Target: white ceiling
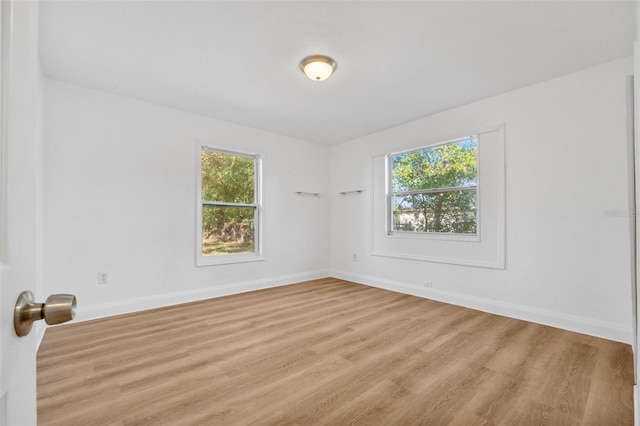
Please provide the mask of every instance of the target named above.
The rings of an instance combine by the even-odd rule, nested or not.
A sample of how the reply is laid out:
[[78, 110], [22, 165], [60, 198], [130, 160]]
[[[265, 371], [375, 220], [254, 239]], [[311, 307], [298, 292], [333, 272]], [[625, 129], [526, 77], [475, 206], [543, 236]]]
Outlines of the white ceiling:
[[[40, 8], [40, 40], [42, 65], [46, 76], [314, 142], [334, 145], [447, 109], [626, 56], [631, 55], [634, 36], [634, 2], [533, 1], [411, 2], [390, 1], [360, 2], [128, 1], [105, 1], [44, 1]], [[337, 72], [327, 81], [316, 83], [306, 78], [297, 67], [301, 59], [311, 54], [327, 54], [338, 62]]]

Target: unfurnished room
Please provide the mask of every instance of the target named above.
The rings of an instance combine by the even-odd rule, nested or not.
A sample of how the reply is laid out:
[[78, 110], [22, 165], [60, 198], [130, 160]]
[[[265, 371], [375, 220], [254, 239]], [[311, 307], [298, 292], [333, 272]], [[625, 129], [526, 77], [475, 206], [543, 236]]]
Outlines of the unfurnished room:
[[637, 210], [640, 191], [640, 82], [640, 5], [632, 1], [354, 1], [1, 0], [0, 261], [0, 426], [260, 425], [640, 425], [637, 384], [638, 301]]

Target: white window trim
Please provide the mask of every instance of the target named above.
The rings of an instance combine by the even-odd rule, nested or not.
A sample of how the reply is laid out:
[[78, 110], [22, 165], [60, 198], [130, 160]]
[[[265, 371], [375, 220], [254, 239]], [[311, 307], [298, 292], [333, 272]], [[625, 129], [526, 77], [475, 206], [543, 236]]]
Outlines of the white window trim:
[[[491, 203], [486, 205], [488, 198], [482, 197], [482, 206], [479, 211], [482, 215], [482, 240], [475, 244], [459, 244], [463, 253], [442, 253], [439, 246], [457, 246], [458, 242], [431, 239], [387, 237], [386, 181], [386, 166], [384, 158], [389, 152], [379, 152], [374, 155], [372, 197], [373, 204], [371, 229], [372, 235], [371, 255], [383, 257], [425, 262], [504, 270], [507, 266], [506, 247], [506, 152], [505, 123], [500, 123], [495, 125], [457, 130], [429, 139], [426, 143], [432, 142], [437, 145], [440, 141], [457, 139], [461, 135], [478, 135], [483, 148], [478, 151], [478, 155], [485, 160], [478, 169], [479, 179], [483, 179], [483, 192], [490, 190], [493, 194]], [[413, 150], [422, 140], [399, 145], [398, 152]], [[490, 143], [484, 142], [484, 138], [495, 132]], [[495, 226], [489, 229], [484, 229], [489, 222]], [[489, 181], [480, 177], [490, 175]], [[488, 183], [495, 180], [495, 186]]]
[[[262, 203], [262, 159], [260, 155], [238, 151], [229, 150], [212, 146], [198, 141], [196, 145], [196, 221], [196, 267], [241, 263], [263, 261], [265, 260], [262, 247], [263, 210]], [[202, 172], [201, 163], [201, 153], [203, 149], [230, 154], [250, 157], [256, 159], [255, 182], [255, 204], [256, 206], [254, 230], [255, 234], [255, 252], [251, 253], [232, 254], [217, 256], [202, 256], [202, 185], [201, 176]]]
[[385, 238], [398, 239], [419, 239], [438, 240], [449, 241], [472, 242], [478, 243], [481, 242], [479, 229], [476, 234], [445, 233], [423, 232], [399, 231], [395, 231], [386, 235]]
[[[386, 197], [386, 209], [385, 213], [386, 221], [386, 238], [400, 238], [450, 241], [471, 242], [479, 243], [482, 240], [480, 234], [481, 230], [480, 222], [481, 218], [480, 187], [480, 165], [478, 154], [480, 147], [480, 139], [477, 133], [451, 139], [387, 154], [385, 159], [386, 163], [385, 189]], [[441, 146], [474, 138], [476, 142], [476, 165], [477, 171], [476, 176], [477, 182], [474, 187], [476, 191], [476, 233], [472, 234], [435, 232], [417, 232], [399, 231], [393, 229], [392, 197], [391, 184], [392, 173], [391, 158], [396, 155], [408, 153], [434, 147]], [[459, 187], [459, 189], [471, 189], [471, 187]]]

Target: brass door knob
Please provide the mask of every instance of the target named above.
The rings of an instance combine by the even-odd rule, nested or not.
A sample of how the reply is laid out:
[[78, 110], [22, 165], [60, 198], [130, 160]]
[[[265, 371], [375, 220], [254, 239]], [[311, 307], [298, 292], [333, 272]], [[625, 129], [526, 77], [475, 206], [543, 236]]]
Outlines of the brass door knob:
[[76, 302], [76, 296], [68, 294], [55, 294], [48, 297], [45, 303], [35, 303], [32, 292], [28, 291], [24, 291], [20, 295], [16, 303], [14, 311], [14, 328], [18, 336], [22, 337], [28, 335], [34, 321], [44, 319], [48, 325], [58, 324], [72, 320], [75, 316]]

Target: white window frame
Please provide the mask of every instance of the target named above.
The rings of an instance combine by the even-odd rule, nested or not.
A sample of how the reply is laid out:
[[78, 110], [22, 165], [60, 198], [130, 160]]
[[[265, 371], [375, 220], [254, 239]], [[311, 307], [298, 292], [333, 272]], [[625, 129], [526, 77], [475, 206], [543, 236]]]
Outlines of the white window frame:
[[[480, 225], [481, 212], [480, 193], [480, 162], [478, 153], [480, 148], [480, 139], [476, 133], [468, 136], [461, 137], [388, 154], [385, 157], [385, 168], [386, 172], [385, 181], [386, 205], [386, 231], [387, 237], [394, 238], [427, 239], [456, 241], [479, 242], [481, 226]], [[460, 142], [474, 138], [476, 145], [476, 185], [441, 188], [431, 188], [427, 190], [404, 191], [394, 192], [391, 190], [392, 186], [392, 157], [398, 155]], [[393, 196], [411, 193], [423, 193], [462, 190], [476, 189], [476, 233], [464, 233], [431, 232], [421, 231], [423, 232], [394, 230], [393, 203]]]
[[[196, 142], [196, 166], [197, 170], [196, 177], [196, 187], [197, 191], [196, 202], [196, 266], [208, 266], [261, 261], [265, 260], [262, 248], [262, 175], [262, 159], [260, 155], [214, 147], [204, 143]], [[254, 189], [254, 203], [248, 204], [202, 201], [202, 167], [201, 154], [203, 150], [222, 153], [232, 155], [253, 158], [255, 162]], [[202, 253], [202, 225], [203, 205], [207, 205], [254, 208], [254, 252], [250, 253], [227, 254], [223, 255], [205, 256]]]
[[[481, 239], [475, 243], [457, 240], [428, 237], [407, 237], [395, 235], [387, 236], [387, 201], [386, 156], [390, 150], [385, 152], [374, 153], [373, 159], [372, 190], [372, 255], [389, 258], [396, 258], [408, 260], [504, 270], [506, 266], [506, 127], [504, 123], [472, 129], [458, 129], [457, 123], [452, 123], [428, 139], [422, 141], [423, 145], [434, 145], [442, 141], [455, 140], [466, 135], [477, 135], [479, 139], [477, 154], [479, 159], [478, 178], [481, 183], [478, 200], [480, 217], [479, 224]], [[403, 142], [404, 133], [400, 132], [393, 140], [398, 152], [414, 150], [420, 142]], [[428, 126], [423, 132], [429, 134], [433, 133]]]

